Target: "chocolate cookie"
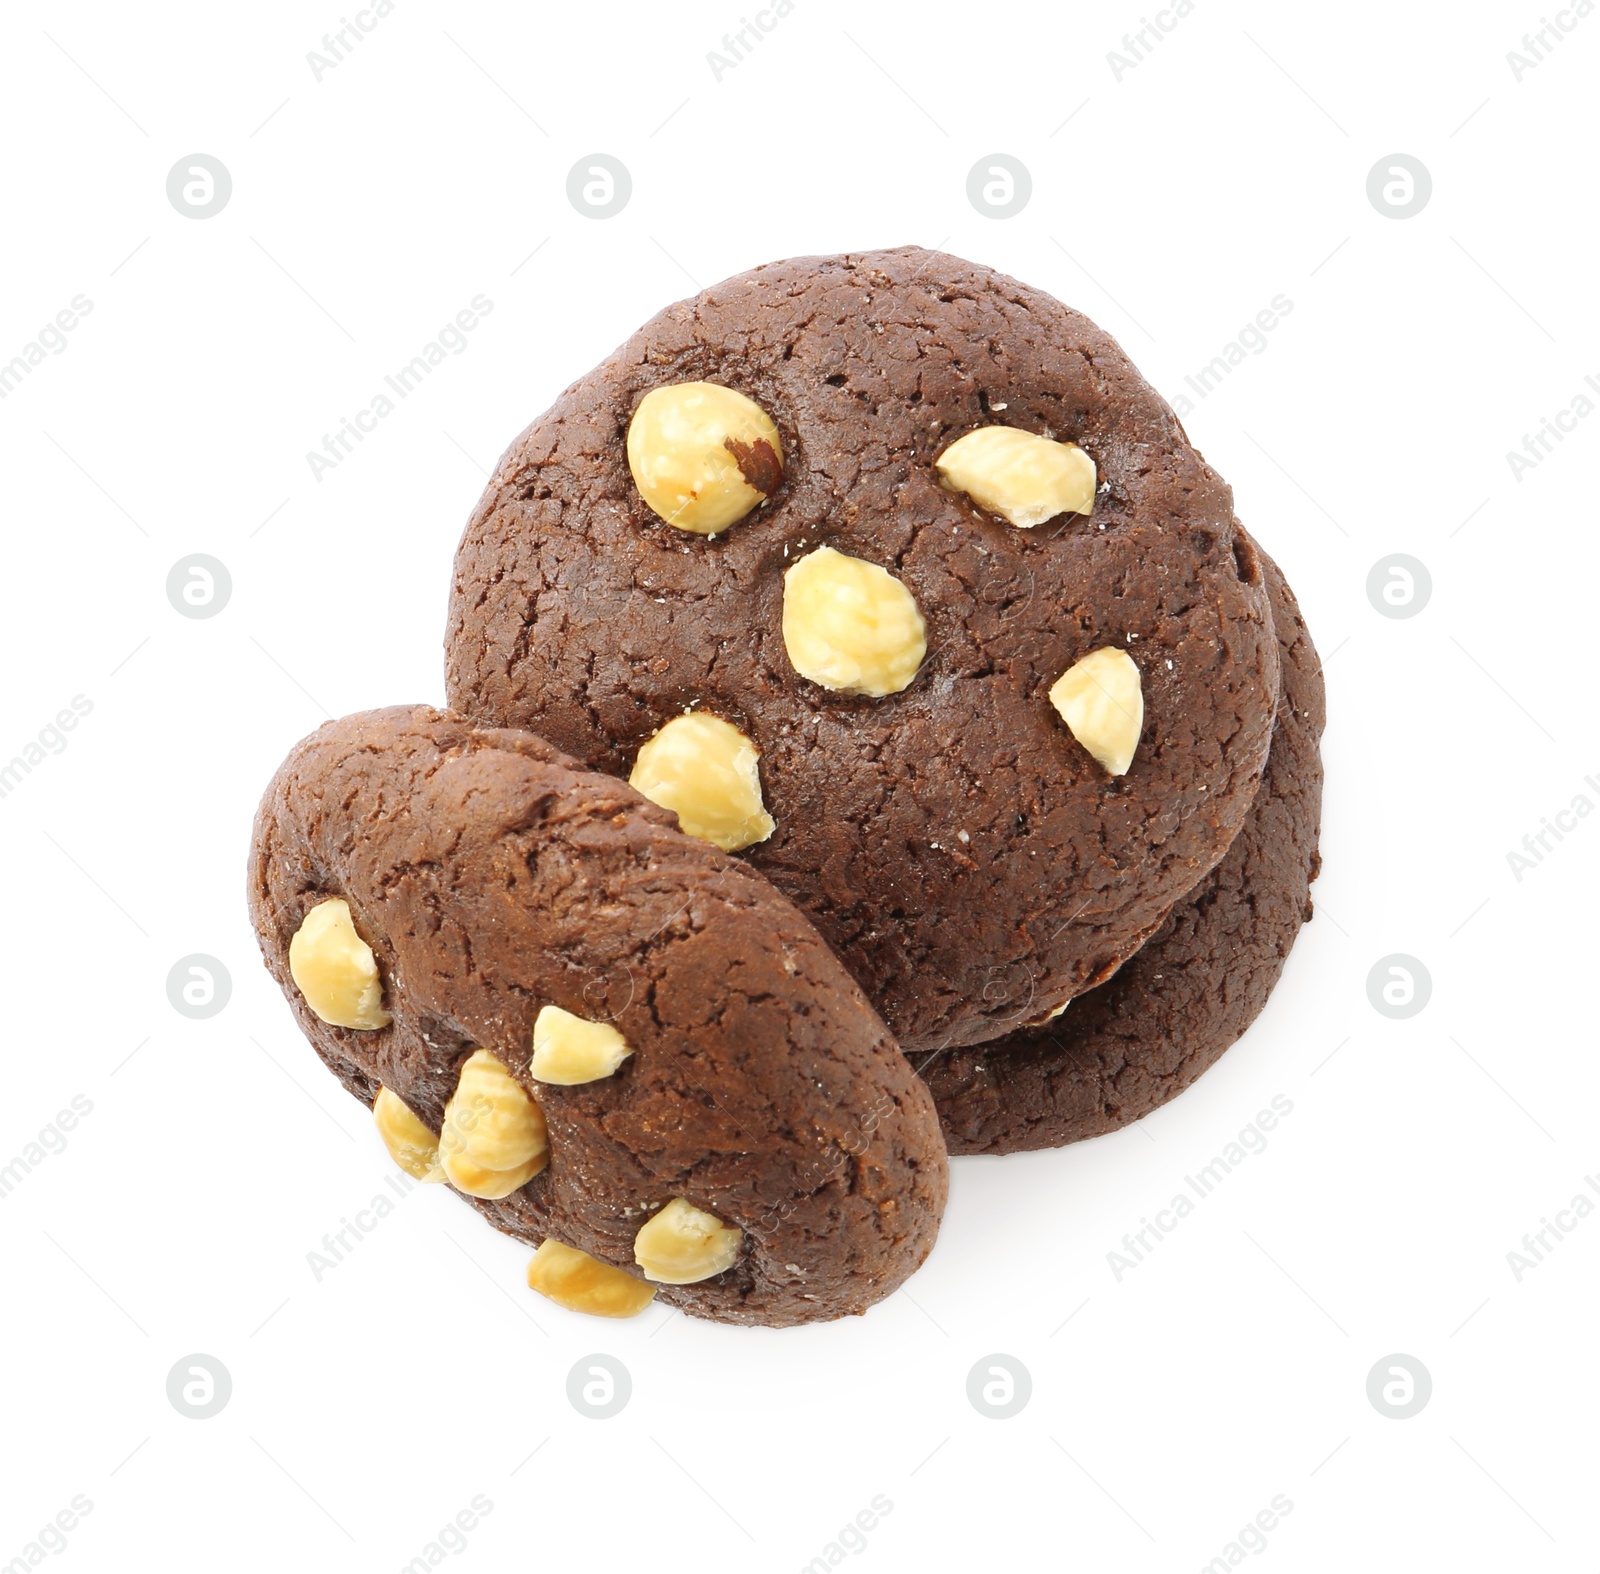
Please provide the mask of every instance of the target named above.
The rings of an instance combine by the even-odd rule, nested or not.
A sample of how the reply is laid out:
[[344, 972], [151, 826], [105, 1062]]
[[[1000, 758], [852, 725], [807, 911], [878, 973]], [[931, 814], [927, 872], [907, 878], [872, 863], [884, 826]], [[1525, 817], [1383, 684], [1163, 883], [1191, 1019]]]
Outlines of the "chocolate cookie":
[[[1234, 520], [1231, 490], [1189, 444], [1176, 417], [1104, 331], [1043, 293], [951, 255], [906, 249], [788, 260], [731, 279], [661, 313], [527, 429], [502, 459], [458, 549], [446, 647], [450, 703], [486, 723], [532, 727], [593, 769], [637, 777], [656, 800], [699, 815], [708, 778], [721, 794], [702, 818], [810, 916], [910, 1052], [987, 1040], [1022, 1010], [1029, 1021], [1109, 977], [1226, 852], [1250, 807], [1266, 756], [1277, 689], [1277, 654], [1258, 557]], [[726, 725], [662, 735], [661, 759], [639, 759], [657, 731], [689, 711]]]
[[1315, 649], [1292, 592], [1274, 563], [1257, 550], [1270, 592], [1281, 653], [1282, 687], [1267, 767], [1256, 801], [1224, 861], [1170, 913], [1154, 937], [1108, 982], [1073, 1001], [1058, 1020], [978, 1046], [927, 1057], [921, 1071], [934, 1092], [950, 1153], [1002, 1153], [1058, 1146], [1116, 1129], [1150, 1112], [1187, 1087], [1241, 1035], [1264, 1007], [1302, 923], [1313, 915], [1308, 886], [1317, 877], [1322, 775], [1318, 743], [1324, 725], [1324, 686]]
[[757, 873], [677, 828], [673, 817], [613, 778], [589, 774], [533, 735], [475, 726], [431, 709], [398, 707], [331, 722], [295, 748], [268, 789], [256, 818], [249, 884], [250, 909], [265, 959], [315, 1049], [350, 1091], [371, 1105], [395, 1160], [423, 1179], [448, 1179], [503, 1232], [542, 1245], [529, 1281], [564, 1303], [613, 1315], [639, 1309], [657, 1282], [663, 1297], [698, 1317], [781, 1326], [859, 1312], [894, 1290], [928, 1255], [946, 1195], [946, 1163], [931, 1098], [854, 982], [802, 915]]

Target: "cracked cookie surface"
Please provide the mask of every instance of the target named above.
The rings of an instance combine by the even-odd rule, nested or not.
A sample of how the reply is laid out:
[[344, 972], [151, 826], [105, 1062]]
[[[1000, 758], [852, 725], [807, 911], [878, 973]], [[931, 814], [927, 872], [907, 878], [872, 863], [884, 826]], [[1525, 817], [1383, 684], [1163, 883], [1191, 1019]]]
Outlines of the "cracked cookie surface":
[[[675, 1212], [743, 1233], [730, 1266], [695, 1283], [660, 1279], [659, 1297], [703, 1318], [781, 1326], [859, 1312], [895, 1289], [928, 1255], [946, 1195], [946, 1163], [932, 1101], [875, 1012], [809, 922], [758, 873], [678, 829], [674, 818], [614, 778], [591, 774], [530, 733], [485, 729], [426, 707], [396, 707], [331, 722], [295, 747], [266, 792], [256, 820], [249, 874], [250, 910], [268, 968], [283, 988], [308, 1039], [347, 1089], [371, 1105], [385, 1088], [405, 1106], [389, 1112], [417, 1175], [429, 1172], [428, 1136], [462, 1126], [468, 1150], [443, 1158], [452, 1182], [479, 1186], [471, 1201], [497, 1228], [531, 1243], [553, 1239], [632, 1274], [650, 1255], [635, 1245], [646, 1222]], [[368, 1010], [369, 1028], [334, 1026], [315, 1012], [294, 976], [316, 997], [330, 968], [367, 966], [366, 947], [383, 987], [383, 1011]], [[339, 947], [291, 967], [291, 948], [309, 913], [337, 905]], [[571, 1082], [539, 1081], [529, 1070], [540, 1035], [547, 1055], [559, 1034]], [[462, 1113], [469, 1085], [496, 1108], [475, 1130]]]
[[1108, 982], [1072, 1002], [1061, 1017], [1039, 1028], [1021, 1030], [979, 1047], [948, 1051], [931, 1059], [921, 1072], [932, 1087], [952, 1154], [1002, 1153], [1058, 1146], [1119, 1128], [1157, 1108], [1192, 1083], [1250, 1026], [1275, 985], [1300, 928], [1312, 913], [1309, 889], [1318, 871], [1322, 769], [1318, 745], [1326, 714], [1320, 662], [1292, 591], [1275, 564], [1260, 552], [1282, 653], [1282, 687], [1268, 763], [1256, 801], [1224, 861], [1176, 907], [1144, 947]]
[[[958, 257], [911, 248], [788, 260], [733, 278], [659, 314], [512, 443], [467, 527], [457, 555], [446, 645], [450, 703], [488, 724], [532, 727], [591, 768], [626, 778], [644, 742], [692, 706], [726, 719], [754, 742], [772, 834], [740, 854], [808, 914], [910, 1053], [989, 1040], [1019, 1017], [1028, 1022], [1108, 978], [1227, 851], [1255, 795], [1272, 727], [1278, 658], [1260, 565], [1233, 517], [1232, 494], [1109, 335], [1044, 293]], [[633, 482], [626, 451], [632, 415], [651, 390], [697, 381], [729, 386], [761, 407], [781, 435], [782, 476], [764, 476], [754, 509], [715, 536], [691, 535], [652, 513]], [[797, 673], [783, 639], [785, 571], [822, 546], [884, 569], [908, 591], [926, 624], [926, 648], [904, 688], [884, 694], [836, 692]], [[1099, 478], [1091, 509], [1022, 528], [941, 484], [935, 461], [957, 439], [996, 423], [1083, 448]], [[1141, 670], [1144, 728], [1128, 773], [1113, 778], [1073, 737], [1049, 701], [1050, 686], [1087, 653], [1107, 646], [1128, 653]]]

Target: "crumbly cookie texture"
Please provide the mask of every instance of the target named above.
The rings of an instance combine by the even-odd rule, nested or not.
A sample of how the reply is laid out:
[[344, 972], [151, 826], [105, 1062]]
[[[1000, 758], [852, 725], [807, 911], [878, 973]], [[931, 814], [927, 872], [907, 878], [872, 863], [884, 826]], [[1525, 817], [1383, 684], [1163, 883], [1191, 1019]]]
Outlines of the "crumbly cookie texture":
[[[548, 1251], [534, 1286], [558, 1300], [632, 1304], [618, 1272], [698, 1317], [781, 1326], [858, 1313], [893, 1291], [924, 1259], [934, 1240], [948, 1180], [933, 1101], [868, 1002], [809, 922], [760, 875], [679, 826], [620, 779], [591, 774], [530, 733], [484, 729], [425, 707], [398, 707], [329, 723], [295, 748], [267, 791], [256, 818], [249, 877], [250, 910], [266, 961], [314, 1048], [350, 1091], [370, 1104], [395, 1162], [427, 1179], [435, 1168], [497, 1227], [527, 1242], [587, 1254], [605, 1273]], [[353, 932], [372, 955], [391, 1021], [375, 1029], [326, 1022], [294, 981], [288, 954], [309, 913], [334, 898], [345, 904]]]
[[1282, 651], [1282, 685], [1268, 764], [1256, 801], [1226, 857], [1169, 915], [1145, 946], [1109, 982], [1073, 1000], [1056, 1019], [976, 1047], [953, 1050], [926, 1063], [923, 1073], [933, 1090], [952, 1154], [1001, 1153], [1058, 1146], [1118, 1128], [1150, 1112], [1186, 1088], [1241, 1035], [1264, 1007], [1302, 924], [1312, 916], [1309, 888], [1317, 873], [1322, 779], [1319, 740], [1325, 720], [1324, 688], [1317, 654], [1292, 592], [1275, 564], [1260, 553]]
[[[1223, 856], [1247, 814], [1266, 757], [1278, 684], [1278, 652], [1258, 561], [1234, 519], [1231, 491], [1189, 443], [1176, 417], [1105, 332], [1042, 292], [960, 258], [911, 248], [788, 260], [730, 279], [660, 313], [513, 442], [468, 525], [457, 556], [446, 646], [450, 703], [486, 723], [532, 727], [594, 769], [625, 777], [645, 742], [690, 707], [724, 718], [759, 751], [764, 810], [775, 828], [740, 854], [807, 913], [912, 1054], [992, 1039], [1030, 998], [1067, 999], [1107, 979]], [[684, 445], [723, 477], [741, 515], [716, 534], [695, 534], [631, 458], [660, 409], [686, 404], [702, 384], [733, 391], [772, 422], [782, 467], [742, 476], [712, 422]], [[1050, 687], [1092, 651], [1124, 650], [1141, 673], [1142, 731], [1127, 770], [1115, 775], [1080, 744], [1049, 702]], [[887, 601], [862, 592], [854, 624], [847, 599], [792, 605], [793, 576], [825, 552], [878, 570], [916, 612], [922, 641], [898, 636], [889, 661], [873, 645]]]

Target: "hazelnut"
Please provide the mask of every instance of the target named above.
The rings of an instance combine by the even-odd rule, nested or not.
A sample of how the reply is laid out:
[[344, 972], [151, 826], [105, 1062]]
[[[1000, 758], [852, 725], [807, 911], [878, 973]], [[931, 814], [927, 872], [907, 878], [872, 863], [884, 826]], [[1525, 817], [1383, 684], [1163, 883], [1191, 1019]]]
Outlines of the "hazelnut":
[[585, 1252], [547, 1238], [536, 1251], [527, 1269], [528, 1286], [570, 1311], [605, 1317], [620, 1318], [633, 1317], [645, 1309], [655, 1297], [655, 1287], [617, 1267], [604, 1263]]
[[1128, 771], [1140, 739], [1144, 714], [1140, 670], [1125, 650], [1105, 646], [1084, 656], [1065, 672], [1049, 690], [1050, 700], [1079, 743], [1114, 777]]
[[496, 1199], [511, 1194], [544, 1169], [548, 1159], [546, 1124], [538, 1104], [529, 1097], [504, 1064], [486, 1050], [478, 1049], [463, 1064], [455, 1091], [445, 1109], [439, 1144], [440, 1161], [447, 1179], [458, 1190], [477, 1198]]
[[439, 1162], [439, 1140], [401, 1098], [386, 1086], [381, 1086], [373, 1105], [373, 1114], [378, 1132], [393, 1162], [406, 1173], [424, 1182], [441, 1182], [446, 1178]]
[[647, 1278], [658, 1283], [683, 1284], [698, 1282], [725, 1271], [737, 1259], [744, 1234], [739, 1228], [727, 1226], [712, 1214], [696, 1208], [680, 1197], [673, 1199], [638, 1231], [634, 1244], [635, 1259]]
[[677, 813], [682, 830], [728, 851], [737, 851], [770, 837], [776, 823], [764, 808], [755, 745], [729, 722], [708, 713], [692, 712], [670, 721], [642, 746], [629, 780], [632, 786], [648, 799]]
[[912, 682], [926, 652], [926, 627], [914, 598], [902, 583], [880, 567], [823, 546], [802, 557], [786, 571], [782, 628], [788, 658], [798, 673], [828, 689], [878, 696], [901, 692]]
[[782, 478], [783, 456], [778, 430], [762, 408], [735, 390], [704, 381], [660, 386], [646, 394], [633, 413], [627, 436], [627, 456], [635, 484], [647, 505], [667, 523], [694, 533], [715, 534], [746, 516], [776, 490]]
[[996, 425], [978, 429], [952, 443], [935, 463], [942, 484], [948, 489], [965, 493], [983, 508], [999, 514], [1015, 526], [1030, 528], [1064, 512], [1091, 514], [1096, 490], [1096, 468], [1091, 457], [1075, 444], [1059, 442], [1012, 427]]
[[382, 1006], [382, 984], [374, 953], [355, 931], [347, 901], [330, 897], [309, 910], [289, 945], [290, 974], [309, 1007], [326, 1024], [353, 1029], [374, 1030], [389, 1026], [392, 1017]]
[[533, 1029], [533, 1053], [528, 1073], [537, 1081], [559, 1085], [578, 1085], [611, 1076], [631, 1053], [624, 1036], [608, 1023], [587, 1020], [550, 1004], [539, 1011]]

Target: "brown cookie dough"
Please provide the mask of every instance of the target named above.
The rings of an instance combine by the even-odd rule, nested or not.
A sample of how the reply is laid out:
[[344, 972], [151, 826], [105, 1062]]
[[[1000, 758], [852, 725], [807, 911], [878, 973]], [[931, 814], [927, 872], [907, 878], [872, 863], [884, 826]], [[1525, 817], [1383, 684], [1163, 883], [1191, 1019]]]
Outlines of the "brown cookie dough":
[[[417, 1146], [438, 1135], [469, 1056], [487, 1050], [491, 1106], [469, 1155], [514, 1188], [482, 1187], [473, 1202], [495, 1227], [528, 1242], [558, 1241], [633, 1274], [640, 1229], [676, 1199], [743, 1233], [730, 1268], [700, 1282], [661, 1286], [661, 1297], [702, 1318], [783, 1326], [860, 1312], [893, 1291], [928, 1255], [946, 1195], [946, 1162], [931, 1099], [872, 1008], [807, 920], [757, 873], [677, 828], [674, 818], [613, 778], [590, 774], [530, 733], [484, 729], [429, 708], [394, 707], [330, 723], [297, 746], [269, 786], [256, 820], [249, 881], [250, 909], [266, 962], [317, 1052], [351, 1091], [371, 1105], [385, 1087], [418, 1117]], [[301, 950], [293, 965], [327, 1014], [387, 1025], [340, 1028], [319, 1017], [291, 976], [291, 945], [304, 920], [339, 898], [378, 971], [371, 987], [327, 1004]], [[626, 1058], [587, 1081], [561, 1086], [529, 1073], [538, 1020], [547, 1006], [621, 1033]], [[519, 1163], [540, 1158], [525, 1138], [531, 1122], [546, 1134], [547, 1162], [522, 1184]]]
[[[1277, 654], [1258, 560], [1234, 519], [1231, 490], [1190, 445], [1177, 419], [1107, 333], [1042, 292], [954, 256], [907, 247], [881, 252], [789, 259], [729, 280], [661, 313], [533, 423], [509, 449], [468, 525], [457, 556], [446, 649], [450, 703], [489, 724], [532, 727], [594, 769], [627, 777], [645, 741], [691, 706], [731, 722], [754, 744], [771, 832], [741, 853], [810, 916], [910, 1052], [986, 1040], [1023, 1010], [1028, 1021], [1109, 977], [1224, 854], [1248, 811], [1266, 755], [1277, 688]], [[712, 491], [754, 510], [708, 536], [703, 496], [680, 529], [647, 506], [630, 471], [630, 423], [647, 394], [694, 381], [734, 389], [765, 411], [776, 445], [748, 420], [723, 457]], [[925, 654], [914, 648], [915, 613], [883, 603], [898, 643], [875, 695], [830, 689], [801, 671], [830, 672], [785, 629], [787, 571], [825, 546], [888, 572], [925, 621]], [[1059, 512], [1026, 529], [942, 483], [935, 463], [957, 439], [996, 424], [1080, 446], [1095, 466], [1088, 515]], [[1142, 692], [1143, 728], [1126, 774], [1108, 774], [1119, 747], [1090, 752], [1051, 704], [1051, 687], [1083, 658], [1104, 649], [1131, 657]], [[684, 473], [669, 466], [648, 474], [650, 496], [670, 514]]]
[[1281, 653], [1282, 688], [1267, 768], [1256, 801], [1224, 861], [1172, 911], [1155, 935], [1109, 982], [1072, 1001], [1061, 1017], [1043, 1027], [1015, 1032], [990, 1044], [923, 1057], [922, 1074], [933, 1089], [951, 1153], [1003, 1153], [1058, 1146], [1116, 1129], [1150, 1112], [1186, 1088], [1243, 1033], [1265, 1005], [1301, 925], [1313, 915], [1308, 888], [1317, 875], [1322, 773], [1318, 743], [1324, 724], [1324, 688], [1317, 654], [1292, 592], [1274, 563], [1257, 551], [1270, 590]]

